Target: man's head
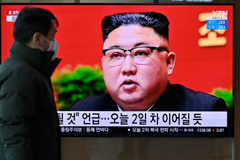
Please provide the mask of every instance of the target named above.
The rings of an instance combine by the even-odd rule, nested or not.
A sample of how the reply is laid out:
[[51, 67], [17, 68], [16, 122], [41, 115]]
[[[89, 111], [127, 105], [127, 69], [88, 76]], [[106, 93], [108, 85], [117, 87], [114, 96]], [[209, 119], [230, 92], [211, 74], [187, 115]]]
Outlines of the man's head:
[[25, 7], [20, 11], [18, 16], [15, 22], [14, 27], [13, 35], [15, 40], [31, 48], [40, 49], [44, 50], [44, 51], [48, 50], [50, 43], [48, 42], [54, 41], [54, 39], [56, 31], [56, 27], [58, 27], [58, 21], [54, 15], [49, 11], [41, 8], [31, 7], [33, 8], [27, 7]]
[[172, 52], [168, 52], [169, 48], [168, 39], [168, 29], [169, 21], [163, 14], [151, 12], [147, 13], [129, 13], [117, 14], [105, 17], [102, 22], [103, 40], [104, 40], [103, 49], [104, 55], [102, 59], [102, 64], [105, 83], [109, 93], [116, 103], [124, 110], [142, 111], [146, 110], [158, 100], [165, 91], [168, 83], [168, 75], [172, 74], [175, 62], [175, 54]]

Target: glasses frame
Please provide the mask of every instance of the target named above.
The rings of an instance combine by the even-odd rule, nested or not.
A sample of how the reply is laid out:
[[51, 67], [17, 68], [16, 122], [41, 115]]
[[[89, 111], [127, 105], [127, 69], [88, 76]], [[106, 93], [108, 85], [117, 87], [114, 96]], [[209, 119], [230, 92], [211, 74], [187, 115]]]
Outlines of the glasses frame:
[[139, 47], [135, 47], [130, 49], [114, 48], [111, 48], [102, 50], [103, 55], [105, 56], [105, 54], [108, 50], [117, 49], [122, 50], [124, 53], [124, 59], [126, 57], [125, 52], [128, 51], [130, 52], [131, 56], [132, 57], [133, 57], [132, 52], [133, 49], [140, 48], [149, 48], [151, 51], [152, 54], [153, 50], [156, 50], [160, 52], [166, 51], [168, 54], [169, 52], [167, 49], [158, 47], [150, 46], [137, 46]]

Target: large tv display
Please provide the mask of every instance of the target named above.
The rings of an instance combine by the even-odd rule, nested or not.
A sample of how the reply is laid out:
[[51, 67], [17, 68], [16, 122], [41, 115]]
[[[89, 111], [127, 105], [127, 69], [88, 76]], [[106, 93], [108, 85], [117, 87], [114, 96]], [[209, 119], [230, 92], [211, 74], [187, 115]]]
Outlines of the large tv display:
[[[13, 34], [14, 23], [20, 10], [24, 7], [40, 7], [51, 11], [58, 20], [59, 24], [55, 38], [59, 44], [59, 51], [57, 57], [63, 59], [51, 77], [56, 105], [58, 112], [62, 136], [87, 137], [234, 137], [233, 124], [234, 107], [233, 98], [234, 38], [234, 5], [230, 4], [193, 5], [129, 4], [1, 4], [1, 64], [9, 55], [9, 50], [14, 41]], [[169, 29], [167, 36], [161, 32], [168, 32], [157, 25], [159, 33], [151, 27], [150, 21], [155, 24], [156, 13], [164, 14], [170, 23], [167, 27], [165, 22], [156, 22]], [[145, 20], [145, 26], [138, 24], [141, 18]], [[102, 34], [102, 23], [105, 28]], [[119, 15], [113, 19], [114, 13]], [[142, 18], [148, 16], [148, 20]], [[134, 15], [136, 17], [128, 18]], [[114, 28], [113, 25], [119, 25]], [[130, 13], [125, 15], [122, 13]]]

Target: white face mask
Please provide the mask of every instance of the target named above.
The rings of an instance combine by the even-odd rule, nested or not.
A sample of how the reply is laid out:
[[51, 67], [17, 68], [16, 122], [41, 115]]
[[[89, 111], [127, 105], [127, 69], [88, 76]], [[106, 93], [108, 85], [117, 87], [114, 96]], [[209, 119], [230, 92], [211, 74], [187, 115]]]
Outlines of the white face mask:
[[[53, 61], [56, 57], [58, 53], [59, 46], [57, 41], [56, 40], [55, 38], [54, 41], [50, 41], [42, 35], [45, 40], [49, 43], [49, 49], [48, 47], [47, 51], [53, 51], [54, 52], [54, 56], [53, 54], [51, 61]], [[39, 48], [43, 51], [44, 51], [42, 47], [40, 45]]]

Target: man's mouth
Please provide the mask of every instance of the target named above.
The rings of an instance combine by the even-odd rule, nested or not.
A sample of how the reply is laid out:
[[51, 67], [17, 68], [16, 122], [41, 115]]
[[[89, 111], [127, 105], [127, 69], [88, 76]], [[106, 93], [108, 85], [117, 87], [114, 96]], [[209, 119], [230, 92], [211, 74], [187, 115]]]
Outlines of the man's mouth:
[[121, 87], [122, 85], [123, 90], [132, 90], [136, 88], [138, 84], [134, 81], [129, 79], [127, 80], [126, 80], [122, 83]]
[[122, 85], [127, 85], [134, 84], [138, 84], [136, 82], [130, 79], [127, 79], [123, 81]]

